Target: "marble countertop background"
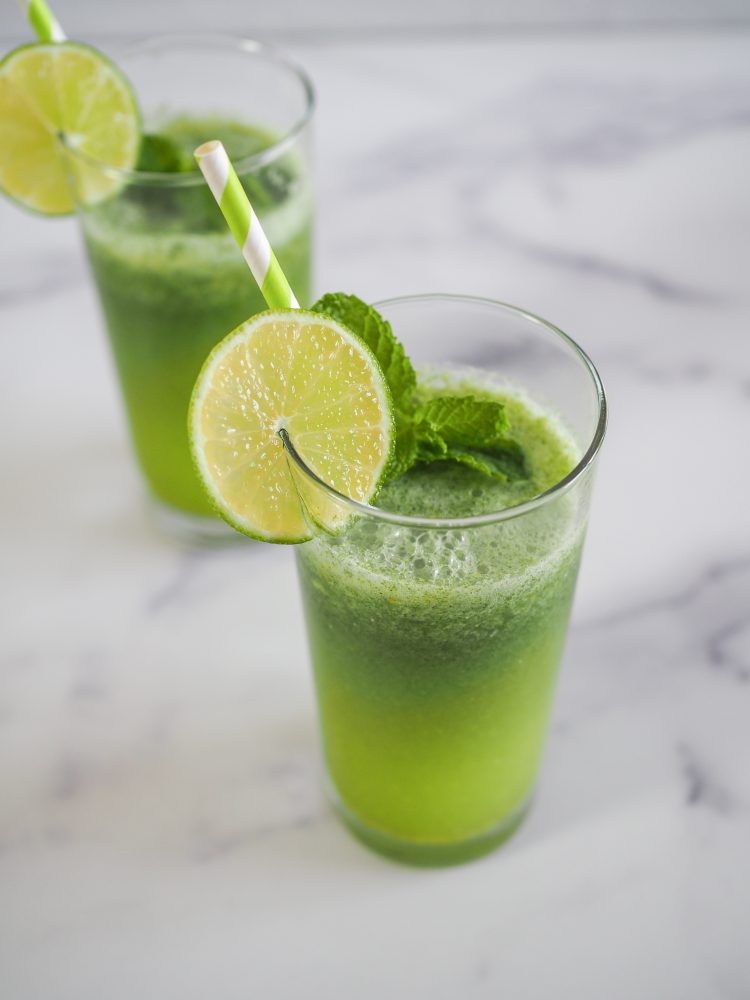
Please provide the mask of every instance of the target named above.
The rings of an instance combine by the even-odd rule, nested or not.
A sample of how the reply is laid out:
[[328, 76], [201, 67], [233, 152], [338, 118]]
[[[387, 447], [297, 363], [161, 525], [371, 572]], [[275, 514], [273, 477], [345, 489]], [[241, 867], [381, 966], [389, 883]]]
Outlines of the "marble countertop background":
[[5, 1000], [382, 998], [547, 1000], [743, 1000], [750, 997], [750, 528], [748, 459], [750, 422], [750, 33], [663, 31], [653, 34], [397, 39], [295, 42], [292, 50], [318, 84], [318, 289], [340, 287], [370, 298], [441, 289], [504, 298], [549, 317], [578, 339], [598, 363], [610, 395], [611, 418], [538, 802], [525, 828], [501, 851], [469, 866], [437, 871], [411, 870], [380, 860], [355, 843], [330, 815], [321, 796], [314, 707], [291, 552], [268, 546], [190, 548], [161, 538], [146, 516], [101, 325], [74, 221], [48, 222], [0, 203], [2, 636], [0, 650], [0, 995]]
[[[103, 3], [99, 0], [57, 0], [54, 7], [70, 37], [139, 35], [139, 26], [144, 26], [151, 34], [184, 30], [229, 32], [286, 42], [295, 41], [346, 44], [356, 34], [380, 41], [406, 34], [413, 41], [448, 33], [451, 38], [490, 32], [519, 33], [631, 30], [678, 30], [682, 28], [750, 28], [750, 10], [746, 0], [610, 0], [463, 0], [460, 5], [453, 0], [379, 0], [376, 4], [346, 0], [277, 0], [267, 4], [248, 4], [238, 0], [212, 0], [211, 4], [182, 3], [177, 0], [130, 0], [125, 4]], [[19, 15], [9, 4], [0, 16], [0, 35], [19, 33]]]

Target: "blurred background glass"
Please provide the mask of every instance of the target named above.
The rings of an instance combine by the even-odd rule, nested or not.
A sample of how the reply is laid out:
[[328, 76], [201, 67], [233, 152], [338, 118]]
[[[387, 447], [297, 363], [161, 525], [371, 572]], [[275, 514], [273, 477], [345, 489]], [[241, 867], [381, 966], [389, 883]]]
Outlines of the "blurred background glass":
[[302, 306], [311, 303], [312, 228], [311, 131], [314, 92], [306, 75], [278, 51], [256, 42], [200, 34], [157, 37], [111, 54], [135, 88], [144, 121], [144, 137], [137, 171], [118, 171], [83, 159], [88, 174], [100, 172], [116, 179], [120, 193], [92, 206], [78, 206], [82, 229], [117, 368], [135, 453], [159, 518], [170, 529], [197, 538], [232, 537], [232, 533], [215, 517], [193, 470], [186, 427], [190, 393], [201, 366], [213, 346], [234, 327], [267, 307], [193, 159], [193, 149], [209, 139], [222, 139]]

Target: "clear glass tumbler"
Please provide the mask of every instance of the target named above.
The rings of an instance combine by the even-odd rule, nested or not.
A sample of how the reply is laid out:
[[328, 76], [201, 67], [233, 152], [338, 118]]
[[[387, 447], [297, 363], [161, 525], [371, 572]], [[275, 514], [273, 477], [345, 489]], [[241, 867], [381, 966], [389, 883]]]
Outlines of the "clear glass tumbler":
[[[290, 462], [315, 532], [312, 540], [298, 547], [297, 559], [314, 671], [328, 784], [336, 810], [355, 834], [375, 850], [413, 864], [450, 864], [486, 853], [514, 832], [528, 810], [537, 776], [559, 661], [563, 650], [587, 520], [596, 458], [605, 433], [606, 409], [602, 382], [587, 355], [558, 328], [518, 308], [482, 299], [436, 295], [384, 301], [377, 306], [401, 339], [423, 383], [499, 393], [522, 402], [529, 450], [549, 435], [569, 452], [569, 472], [542, 493], [515, 506], [464, 517], [461, 510], [480, 503], [488, 482], [477, 476], [472, 498], [439, 492], [452, 489], [450, 475], [435, 480], [433, 499], [454, 505], [450, 517], [414, 516], [414, 512], [366, 506], [340, 495], [318, 479], [290, 449]], [[343, 530], [331, 535], [316, 527], [315, 506], [334, 503], [350, 515]]]
[[206, 139], [222, 138], [293, 289], [303, 305], [309, 302], [311, 291], [312, 224], [311, 129], [314, 101], [312, 85], [306, 75], [276, 50], [254, 41], [202, 36], [177, 36], [152, 39], [118, 54], [115, 59], [134, 87], [143, 113], [145, 140], [138, 171], [117, 171], [79, 156], [89, 176], [98, 171], [117, 181], [117, 194], [92, 207], [79, 206], [79, 217], [118, 372], [135, 453], [160, 518], [171, 529], [191, 537], [237, 536], [212, 514], [191, 464], [186, 428], [189, 399], [198, 371], [211, 348], [237, 325], [266, 306], [194, 161], [191, 150]]

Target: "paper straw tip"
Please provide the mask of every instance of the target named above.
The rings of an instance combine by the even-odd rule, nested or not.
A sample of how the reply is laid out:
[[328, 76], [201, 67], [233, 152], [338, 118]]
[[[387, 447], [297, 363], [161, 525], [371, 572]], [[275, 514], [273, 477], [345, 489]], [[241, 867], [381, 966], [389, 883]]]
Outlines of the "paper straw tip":
[[209, 140], [197, 147], [194, 151], [194, 157], [198, 160], [215, 152], [223, 148], [223, 144], [218, 140]]

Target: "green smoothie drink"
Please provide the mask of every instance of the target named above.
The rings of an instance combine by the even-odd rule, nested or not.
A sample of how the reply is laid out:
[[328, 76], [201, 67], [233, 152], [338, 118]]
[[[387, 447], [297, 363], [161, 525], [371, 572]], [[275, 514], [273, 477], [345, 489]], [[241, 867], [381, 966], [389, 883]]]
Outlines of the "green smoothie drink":
[[329, 790], [337, 810], [354, 833], [380, 852], [416, 864], [453, 863], [484, 853], [509, 836], [526, 813], [535, 787], [560, 657], [563, 649], [585, 530], [593, 460], [603, 429], [603, 399], [595, 372], [564, 336], [510, 308], [481, 301], [427, 297], [379, 306], [412, 357], [444, 356], [451, 363], [418, 369], [420, 394], [427, 397], [435, 389], [503, 401], [513, 437], [525, 454], [526, 475], [506, 484], [453, 461], [417, 465], [384, 487], [369, 510], [357, 508], [342, 532], [319, 531], [296, 552], [314, 672]]
[[527, 312], [489, 300], [439, 295], [394, 300], [372, 307], [354, 295], [327, 293], [308, 310], [298, 309], [292, 287], [263, 255], [246, 251], [252, 232], [252, 209], [231, 177], [231, 162], [220, 142], [207, 142], [195, 151], [203, 172], [271, 309], [241, 325], [216, 346], [202, 368], [191, 397], [189, 433], [197, 470], [218, 511], [240, 532], [265, 541], [295, 545], [318, 701], [328, 787], [336, 810], [359, 839], [386, 855], [415, 864], [450, 864], [484, 854], [510, 835], [526, 814], [535, 786], [584, 538], [594, 467], [606, 426], [605, 398], [598, 374], [584, 352], [560, 330]]
[[[151, 495], [169, 525], [202, 537], [224, 532], [224, 526], [213, 515], [191, 464], [186, 428], [190, 392], [202, 364], [212, 347], [236, 325], [266, 307], [262, 295], [252, 280], [221, 215], [194, 162], [193, 149], [208, 137], [222, 139], [302, 304], [310, 301], [312, 198], [308, 149], [310, 95], [308, 82], [274, 54], [255, 44], [251, 49], [214, 41], [205, 45], [172, 42], [152, 43], [121, 61], [144, 107], [145, 135], [137, 169], [124, 176], [120, 192], [100, 204], [80, 210], [83, 233], [116, 364], [135, 453]], [[173, 89], [154, 100], [153, 93], [166, 79]], [[204, 66], [209, 58], [216, 63], [211, 74]]]
[[[108, 203], [82, 213], [83, 231], [110, 338], [125, 401], [135, 450], [146, 481], [157, 501], [187, 514], [209, 516], [210, 508], [193, 469], [189, 453], [186, 424], [190, 394], [200, 367], [215, 343], [247, 317], [266, 308], [258, 287], [248, 279], [247, 269], [207, 188], [201, 183], [167, 189], [134, 182]], [[262, 167], [244, 177], [282, 264], [304, 303], [310, 295], [311, 196], [300, 159], [288, 154], [269, 167]], [[182, 118], [162, 126], [159, 133], [191, 165], [192, 151], [206, 135], [221, 137], [236, 161], [273, 147], [273, 136], [234, 122]]]
[[[527, 806], [538, 765], [580, 557], [582, 533], [570, 504], [563, 502], [527, 521], [512, 521], [480, 527], [426, 531], [359, 518], [338, 537], [319, 536], [299, 549], [299, 570], [317, 689], [325, 756], [335, 795], [346, 820], [377, 846], [409, 856], [411, 844], [426, 854], [453, 854], [449, 847], [482, 838], [488, 830], [505, 832]], [[521, 489], [504, 486], [460, 465], [438, 464], [414, 468], [382, 491], [376, 505], [384, 510], [426, 518], [487, 515], [532, 498], [564, 479], [578, 461], [575, 446], [561, 428], [520, 401], [505, 397], [515, 436], [531, 456], [530, 478]]]

